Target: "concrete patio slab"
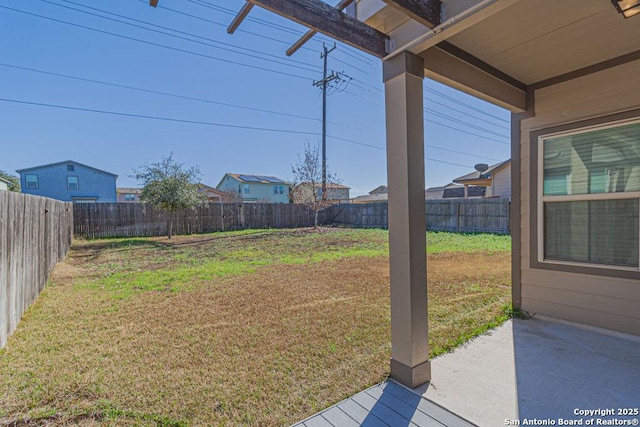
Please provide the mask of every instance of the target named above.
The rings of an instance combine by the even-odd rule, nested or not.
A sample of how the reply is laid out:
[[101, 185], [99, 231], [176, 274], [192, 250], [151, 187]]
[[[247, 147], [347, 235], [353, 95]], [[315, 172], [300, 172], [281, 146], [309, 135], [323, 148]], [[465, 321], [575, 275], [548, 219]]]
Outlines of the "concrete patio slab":
[[358, 425], [381, 426], [472, 426], [489, 427], [511, 425], [583, 425], [638, 425], [640, 405], [640, 338], [552, 320], [535, 318], [527, 320], [513, 320], [432, 361], [432, 382], [413, 390], [389, 381], [366, 390], [301, 422], [296, 426], [341, 426]]
[[[512, 320], [451, 353], [432, 360], [432, 382], [415, 390], [421, 395], [480, 426], [517, 425], [513, 420], [541, 420], [547, 423], [538, 425], [560, 425], [560, 419], [583, 423], [578, 425], [588, 425], [588, 419], [593, 419], [593, 425], [598, 425], [598, 419], [621, 419], [634, 426], [640, 416], [623, 416], [626, 407], [632, 410], [640, 408], [640, 338], [550, 320], [533, 318], [528, 320]], [[613, 410], [613, 415], [591, 412], [588, 416], [576, 411], [596, 411], [606, 409]]]

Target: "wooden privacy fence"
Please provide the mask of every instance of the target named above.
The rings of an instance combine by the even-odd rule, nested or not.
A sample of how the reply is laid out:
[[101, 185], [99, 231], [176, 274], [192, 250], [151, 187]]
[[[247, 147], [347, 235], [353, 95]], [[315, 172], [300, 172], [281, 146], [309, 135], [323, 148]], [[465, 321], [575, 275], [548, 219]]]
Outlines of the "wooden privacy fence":
[[[314, 218], [312, 210], [305, 205], [289, 204], [210, 203], [177, 212], [174, 217], [173, 231], [176, 235], [247, 229], [286, 228], [293, 228], [313, 226]], [[90, 238], [159, 236], [167, 233], [167, 212], [139, 203], [102, 203], [100, 204], [74, 204], [74, 234]], [[331, 223], [331, 211], [322, 211], [319, 216], [319, 224]]]
[[58, 261], [64, 258], [71, 243], [73, 227], [72, 204], [51, 199], [5, 191], [0, 191], [0, 348], [4, 347], [10, 334], [14, 331], [23, 313], [35, 300], [44, 287], [50, 272]]
[[[510, 204], [509, 199], [457, 199], [427, 200], [425, 205], [427, 230], [436, 231], [465, 232], [477, 232], [509, 234]], [[388, 228], [388, 206], [386, 202], [366, 204], [344, 204], [332, 207], [333, 219], [333, 224], [364, 228]]]
[[[177, 212], [174, 218], [173, 234], [188, 234], [247, 229], [311, 227], [314, 222], [312, 209], [304, 205], [292, 204], [264, 204], [213, 203]], [[134, 203], [107, 203], [101, 204], [74, 204], [74, 234], [90, 238], [160, 236], [166, 234], [167, 213], [144, 204]], [[509, 201], [504, 199], [451, 199], [451, 200], [426, 200], [426, 211], [427, 229], [435, 231], [509, 233]], [[388, 228], [388, 207], [386, 202], [367, 204], [340, 204], [319, 212], [319, 225], [337, 225], [361, 228]]]

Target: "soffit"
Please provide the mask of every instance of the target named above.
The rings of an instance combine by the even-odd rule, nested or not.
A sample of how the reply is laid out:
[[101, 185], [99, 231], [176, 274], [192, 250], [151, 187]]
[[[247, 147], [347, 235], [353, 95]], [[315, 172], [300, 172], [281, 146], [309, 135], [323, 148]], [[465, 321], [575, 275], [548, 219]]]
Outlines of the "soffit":
[[531, 84], [573, 71], [636, 51], [640, 50], [640, 17], [625, 19], [614, 8], [609, 0], [522, 0], [447, 40], [452, 44], [524, 83]]

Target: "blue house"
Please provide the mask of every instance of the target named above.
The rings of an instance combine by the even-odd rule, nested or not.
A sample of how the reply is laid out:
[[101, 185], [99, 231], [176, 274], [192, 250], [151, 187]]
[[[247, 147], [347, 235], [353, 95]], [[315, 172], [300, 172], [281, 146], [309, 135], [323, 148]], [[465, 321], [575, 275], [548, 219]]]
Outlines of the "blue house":
[[22, 193], [42, 196], [69, 202], [98, 203], [116, 203], [116, 183], [117, 175], [80, 163], [70, 160], [60, 162], [17, 170], [20, 175]]
[[289, 203], [289, 197], [290, 185], [283, 180], [279, 178], [271, 176], [240, 174], [226, 173], [215, 189], [237, 197], [240, 201], [252, 203]]

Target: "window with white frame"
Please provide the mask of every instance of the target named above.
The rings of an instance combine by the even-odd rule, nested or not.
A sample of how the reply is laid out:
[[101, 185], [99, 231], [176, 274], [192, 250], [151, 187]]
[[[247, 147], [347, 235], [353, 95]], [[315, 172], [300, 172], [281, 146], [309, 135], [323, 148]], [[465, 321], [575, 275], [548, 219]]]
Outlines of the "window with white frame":
[[538, 262], [594, 265], [637, 270], [640, 266], [639, 242], [640, 168], [640, 120], [636, 120], [542, 136], [538, 140], [538, 194], [540, 202], [538, 206]]
[[25, 177], [25, 184], [26, 188], [31, 189], [37, 189], [39, 188], [38, 175], [36, 174], [26, 174]]
[[79, 180], [77, 176], [67, 176], [67, 186], [68, 190], [78, 190], [79, 188]]
[[284, 194], [284, 186], [273, 186], [274, 194]]
[[124, 200], [127, 201], [131, 202], [136, 201], [136, 197], [135, 194], [129, 193], [125, 193], [124, 196]]

